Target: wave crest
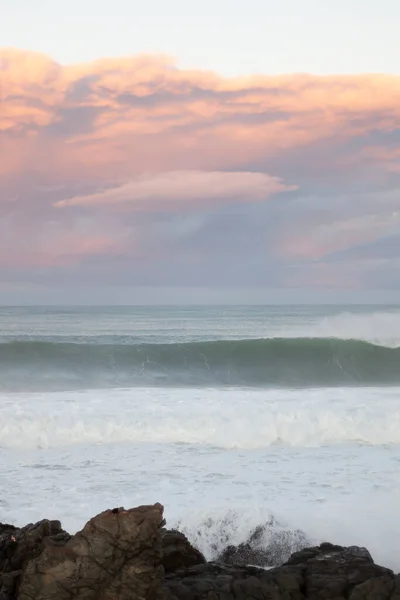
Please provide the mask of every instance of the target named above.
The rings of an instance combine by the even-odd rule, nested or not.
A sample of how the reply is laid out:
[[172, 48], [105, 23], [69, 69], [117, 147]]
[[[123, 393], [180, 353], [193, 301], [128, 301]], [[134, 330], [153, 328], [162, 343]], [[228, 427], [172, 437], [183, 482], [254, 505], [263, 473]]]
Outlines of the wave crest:
[[302, 387], [400, 384], [400, 348], [389, 347], [364, 341], [329, 338], [272, 338], [160, 344], [130, 344], [60, 343], [40, 341], [16, 341], [0, 344], [0, 390], [11, 390], [62, 389], [85, 387], [117, 387], [150, 385], [175, 386], [213, 386], [218, 385], [268, 387], [287, 386]]

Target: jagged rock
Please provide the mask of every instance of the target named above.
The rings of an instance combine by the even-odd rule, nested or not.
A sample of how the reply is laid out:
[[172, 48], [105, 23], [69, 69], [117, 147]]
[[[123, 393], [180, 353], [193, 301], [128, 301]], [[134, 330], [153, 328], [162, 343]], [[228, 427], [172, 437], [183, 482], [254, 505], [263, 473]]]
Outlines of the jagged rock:
[[195, 548], [191, 545], [185, 535], [178, 531], [174, 530], [168, 530], [164, 529], [162, 532], [162, 543], [163, 557], [162, 562], [166, 573], [172, 572], [183, 568], [205, 563], [206, 561], [204, 556]]
[[305, 549], [294, 554], [284, 565], [267, 570], [255, 567], [227, 566], [210, 563], [179, 571], [166, 577], [166, 600], [205, 600], [209, 598], [216, 600], [246, 600], [250, 599], [295, 600], [399, 600], [400, 586], [392, 571], [374, 564], [368, 551], [356, 547], [346, 548], [329, 544], [323, 544], [318, 547]]
[[336, 546], [328, 543], [324, 543], [318, 547], [303, 550], [294, 554], [286, 564], [287, 568], [300, 566], [304, 571], [304, 584], [307, 591], [307, 598], [349, 598], [359, 585], [374, 579], [384, 578], [381, 582], [394, 579], [393, 571], [375, 564], [370, 554], [365, 548]]
[[62, 529], [59, 521], [43, 520], [35, 524], [30, 524], [22, 528], [18, 528], [14, 526], [5, 524], [0, 524], [0, 600], [14, 600], [16, 596], [22, 572], [25, 567], [30, 560], [38, 556], [46, 546], [55, 546], [65, 544], [70, 538], [69, 534]]
[[152, 506], [144, 506], [128, 510], [120, 509], [108, 510], [90, 520], [83, 529], [71, 538], [64, 546], [54, 547], [46, 547], [40, 555], [29, 562], [22, 575], [18, 596], [19, 600], [161, 600], [163, 573], [160, 529], [163, 524], [163, 507], [159, 504]]

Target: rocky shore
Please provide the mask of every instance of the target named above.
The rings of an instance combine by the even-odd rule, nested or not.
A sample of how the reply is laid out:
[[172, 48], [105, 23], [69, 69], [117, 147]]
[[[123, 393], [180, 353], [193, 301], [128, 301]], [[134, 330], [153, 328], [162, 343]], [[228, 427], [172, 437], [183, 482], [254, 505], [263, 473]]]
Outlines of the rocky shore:
[[46, 520], [20, 528], [9, 525], [0, 525], [0, 600], [247, 600], [400, 600], [400, 577], [388, 569], [375, 564], [366, 548], [334, 546], [328, 543], [298, 551], [281, 565], [275, 553], [267, 549], [255, 551], [250, 543], [235, 548], [231, 546], [214, 562], [207, 562], [201, 553], [193, 547], [182, 533], [166, 529], [162, 505], [156, 504], [127, 510], [121, 508], [106, 511], [91, 519], [81, 531], [72, 536], [62, 529], [60, 522]]

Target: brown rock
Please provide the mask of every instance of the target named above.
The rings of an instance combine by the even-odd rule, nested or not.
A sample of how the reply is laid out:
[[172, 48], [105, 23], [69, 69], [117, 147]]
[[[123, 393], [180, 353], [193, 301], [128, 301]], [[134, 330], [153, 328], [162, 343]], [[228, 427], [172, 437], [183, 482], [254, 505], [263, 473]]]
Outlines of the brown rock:
[[163, 524], [163, 508], [159, 503], [152, 506], [144, 506], [128, 510], [120, 509], [108, 510], [90, 520], [83, 529], [70, 539], [64, 546], [54, 547], [46, 547], [40, 555], [29, 562], [23, 573], [19, 590], [18, 600], [155, 600], [163, 598], [162, 586], [163, 574], [160, 529]]

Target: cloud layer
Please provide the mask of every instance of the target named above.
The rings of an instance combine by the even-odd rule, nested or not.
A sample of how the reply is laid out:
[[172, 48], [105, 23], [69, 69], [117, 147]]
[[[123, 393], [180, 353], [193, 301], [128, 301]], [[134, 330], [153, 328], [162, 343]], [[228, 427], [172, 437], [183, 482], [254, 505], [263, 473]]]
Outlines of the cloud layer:
[[82, 281], [105, 285], [223, 286], [308, 287], [400, 288], [400, 76], [364, 75], [318, 77], [304, 74], [229, 80], [209, 72], [179, 70], [167, 56], [143, 56], [101, 60], [88, 64], [62, 66], [43, 55], [12, 49], [0, 50], [0, 277], [2, 282], [55, 285], [62, 281], [81, 286]]
[[194, 171], [173, 171], [140, 175], [128, 182], [118, 186], [109, 188], [93, 194], [77, 196], [56, 202], [55, 206], [59, 207], [74, 206], [101, 206], [108, 205], [116, 208], [120, 205], [127, 206], [134, 210], [169, 209], [177, 209], [184, 210], [193, 203], [199, 203], [203, 206], [207, 203], [214, 205], [236, 201], [265, 201], [272, 194], [297, 188], [284, 185], [280, 180], [262, 173], [242, 172]]

